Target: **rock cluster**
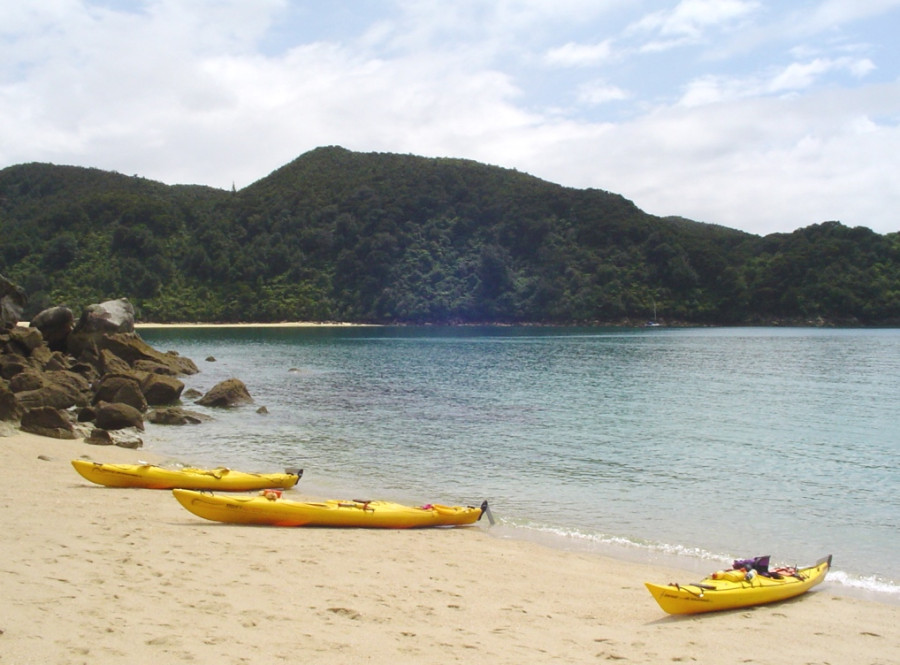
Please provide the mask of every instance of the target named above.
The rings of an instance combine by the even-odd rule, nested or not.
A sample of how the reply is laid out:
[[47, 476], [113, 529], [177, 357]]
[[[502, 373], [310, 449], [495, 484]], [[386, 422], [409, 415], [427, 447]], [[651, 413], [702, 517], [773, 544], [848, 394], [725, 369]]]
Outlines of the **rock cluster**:
[[[23, 291], [0, 276], [0, 297], [3, 301], [0, 322], [0, 421], [18, 422], [21, 430], [54, 438], [82, 438], [91, 443], [140, 447], [145, 418], [155, 423], [182, 424], [202, 422], [205, 416], [178, 407], [184, 386], [179, 377], [199, 372], [194, 362], [173, 352], [161, 353], [144, 342], [134, 330], [134, 308], [125, 298], [88, 306], [76, 323], [71, 310], [63, 306], [48, 309], [35, 316], [27, 328], [17, 323], [25, 302]], [[203, 403], [215, 406], [232, 406], [253, 401], [244, 385], [236, 378], [210, 389]]]

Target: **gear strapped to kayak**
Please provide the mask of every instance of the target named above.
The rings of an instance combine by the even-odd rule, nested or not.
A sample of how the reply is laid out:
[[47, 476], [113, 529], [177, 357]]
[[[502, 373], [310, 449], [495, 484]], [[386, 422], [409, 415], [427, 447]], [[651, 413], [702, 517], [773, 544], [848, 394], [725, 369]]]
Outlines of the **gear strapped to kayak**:
[[831, 555], [819, 560], [815, 565], [804, 568], [785, 567], [769, 570], [770, 556], [766, 556], [735, 560], [733, 569], [718, 571], [697, 583], [660, 585], [649, 583], [644, 584], [663, 610], [671, 614], [689, 614], [739, 608], [783, 600], [797, 596], [823, 581], [831, 565]]
[[748, 559], [734, 560], [732, 570], [743, 570], [748, 574], [753, 571], [762, 576], [774, 579], [780, 579], [786, 576], [797, 576], [797, 567], [780, 567], [773, 570], [769, 570], [771, 554]]

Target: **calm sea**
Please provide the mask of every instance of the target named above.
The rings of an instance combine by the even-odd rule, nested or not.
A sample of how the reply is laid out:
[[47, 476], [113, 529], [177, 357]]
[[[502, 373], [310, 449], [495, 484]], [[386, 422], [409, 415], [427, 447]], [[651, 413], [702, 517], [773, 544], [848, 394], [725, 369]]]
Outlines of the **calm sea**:
[[518, 327], [480, 328], [345, 327], [341, 328], [230, 328], [142, 329], [139, 334], [158, 350], [175, 350], [195, 361], [202, 371], [184, 382], [204, 392], [223, 379], [237, 377], [245, 383], [257, 404], [234, 410], [205, 410], [215, 421], [194, 427], [151, 427], [147, 437], [153, 450], [187, 463], [271, 469], [294, 465], [304, 467], [303, 492], [340, 498], [385, 498], [407, 503], [476, 504], [488, 498], [498, 522], [492, 533], [710, 572], [731, 559], [770, 553], [778, 564], [806, 564], [832, 553], [835, 565], [827, 583], [836, 589], [900, 603], [900, 330], [740, 328], [734, 329], [616, 329]]

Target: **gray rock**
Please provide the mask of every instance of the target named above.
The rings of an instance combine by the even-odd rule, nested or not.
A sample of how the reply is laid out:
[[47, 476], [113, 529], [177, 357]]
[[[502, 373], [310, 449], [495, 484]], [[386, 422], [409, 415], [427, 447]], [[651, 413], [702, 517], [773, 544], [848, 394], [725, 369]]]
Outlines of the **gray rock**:
[[143, 441], [139, 433], [134, 428], [126, 428], [113, 431], [109, 431], [101, 428], [94, 428], [87, 437], [86, 436], [83, 442], [94, 445], [112, 445], [132, 449], [142, 448]]
[[97, 304], [90, 305], [84, 309], [80, 318], [73, 331], [77, 334], [93, 334], [98, 333], [103, 334], [126, 333], [134, 332], [134, 309], [126, 297]]

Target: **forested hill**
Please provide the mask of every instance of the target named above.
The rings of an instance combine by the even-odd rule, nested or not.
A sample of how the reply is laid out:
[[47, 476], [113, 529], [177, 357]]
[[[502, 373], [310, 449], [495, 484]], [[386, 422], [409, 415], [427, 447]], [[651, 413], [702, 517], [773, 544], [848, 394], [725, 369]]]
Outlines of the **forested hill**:
[[173, 186], [101, 170], [38, 164], [19, 165], [0, 170], [0, 273], [27, 290], [29, 318], [45, 307], [65, 303], [75, 307], [124, 295], [132, 300], [142, 321], [268, 322], [290, 320], [432, 323], [640, 323], [656, 315], [661, 322], [711, 324], [787, 322], [881, 325], [900, 323], [900, 232], [881, 236], [866, 228], [827, 222], [764, 237], [680, 218], [659, 218], [645, 213], [620, 195], [603, 191], [565, 188], [516, 171], [455, 159], [435, 159], [393, 154], [363, 154], [334, 147], [315, 149], [238, 192], [195, 186]]

